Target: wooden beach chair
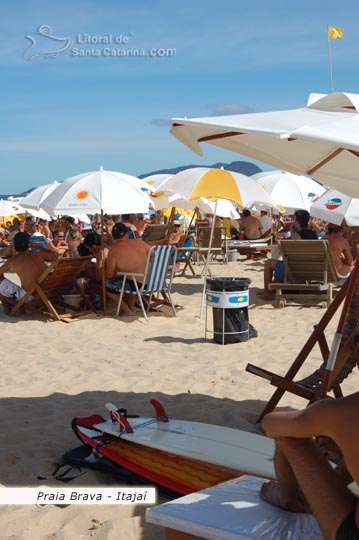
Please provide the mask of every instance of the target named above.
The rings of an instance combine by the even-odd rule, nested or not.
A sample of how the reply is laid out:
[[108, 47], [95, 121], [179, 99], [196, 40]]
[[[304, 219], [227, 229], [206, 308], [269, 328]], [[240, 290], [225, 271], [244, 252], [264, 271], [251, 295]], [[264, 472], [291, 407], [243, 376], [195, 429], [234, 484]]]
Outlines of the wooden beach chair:
[[142, 240], [152, 245], [158, 245], [163, 244], [167, 242], [168, 232], [168, 224], [159, 224], [157, 225], [151, 225], [146, 228], [142, 236]]
[[[43, 272], [38, 279], [26, 293], [22, 299], [15, 301], [0, 295], [0, 299], [3, 305], [5, 313], [10, 316], [14, 316], [22, 309], [40, 313], [55, 320], [62, 321], [94, 312], [95, 310], [91, 303], [81, 290], [77, 285], [76, 280], [78, 276], [87, 266], [91, 257], [82, 257], [60, 258], [51, 263]], [[74, 286], [88, 307], [86, 311], [66, 303], [63, 299], [62, 296], [70, 286]]]
[[[171, 288], [175, 268], [176, 252], [176, 247], [172, 245], [158, 245], [152, 247], [148, 253], [146, 265], [144, 274], [124, 273], [118, 273], [117, 275], [123, 278], [123, 281], [116, 313], [118, 317], [122, 300], [124, 293], [129, 294], [136, 294], [138, 298], [144, 317], [148, 321], [148, 313], [153, 305], [152, 298], [155, 294], [158, 297], [154, 303], [156, 306], [166, 304], [170, 305], [175, 316], [176, 316], [176, 310], [171, 295]], [[132, 280], [136, 290], [129, 293], [126, 289], [126, 283], [127, 279]], [[137, 282], [137, 278], [141, 278], [141, 282]], [[163, 298], [158, 298], [159, 292]]]
[[[212, 242], [210, 250], [211, 252], [211, 259], [215, 259], [219, 255], [221, 255], [224, 263], [227, 262], [226, 255], [226, 231], [225, 227], [214, 227], [213, 232]], [[206, 258], [209, 250], [210, 245], [211, 227], [206, 226], [204, 227], [196, 227], [196, 235], [198, 246], [198, 253], [201, 260], [205, 263]]]
[[[273, 410], [287, 391], [311, 402], [316, 400], [320, 394], [326, 364], [329, 354], [329, 347], [324, 333], [329, 323], [344, 300], [349, 282], [346, 281], [332, 302], [297, 356], [285, 375], [281, 376], [254, 364], [247, 364], [246, 371], [268, 380], [276, 389], [272, 396], [261, 413], [257, 421], [260, 422], [265, 415]], [[358, 352], [359, 340], [359, 279], [356, 284], [356, 289], [351, 302], [344, 329], [335, 365], [329, 381], [329, 392], [333, 393], [335, 397], [342, 397], [341, 384], [359, 363], [359, 356]], [[323, 361], [319, 368], [307, 377], [294, 381], [296, 377], [315, 345], [319, 346]]]
[[276, 307], [285, 307], [287, 300], [292, 300], [296, 302], [303, 301], [312, 305], [320, 302], [327, 307], [332, 302], [334, 285], [339, 285], [340, 280], [335, 267], [327, 240], [284, 240], [278, 242], [282, 253], [284, 264], [284, 283], [273, 283], [269, 284], [269, 290], [276, 292], [275, 301]]

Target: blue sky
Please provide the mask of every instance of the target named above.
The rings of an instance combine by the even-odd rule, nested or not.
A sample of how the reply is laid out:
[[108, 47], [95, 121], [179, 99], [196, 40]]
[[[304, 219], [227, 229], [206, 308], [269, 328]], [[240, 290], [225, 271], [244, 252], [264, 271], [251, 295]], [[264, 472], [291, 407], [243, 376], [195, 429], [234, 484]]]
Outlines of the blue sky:
[[[328, 58], [327, 23], [344, 28], [344, 39], [331, 41], [335, 90], [357, 93], [359, 88], [359, 2], [352, 0], [335, 1], [243, 0], [181, 0], [64, 0], [60, 2], [15, 0], [2, 5], [0, 61], [2, 74], [0, 92], [0, 164], [1, 192], [18, 193], [28, 188], [95, 169], [100, 166], [134, 175], [184, 164], [206, 164], [247, 158], [205, 145], [202, 159], [196, 156], [169, 134], [169, 118], [182, 116], [195, 117], [291, 108], [304, 106], [310, 92], [330, 93]], [[129, 49], [158, 50], [162, 56], [142, 57], [105, 56], [105, 50]], [[85, 36], [111, 38], [113, 43], [84, 44]], [[50, 27], [52, 36], [70, 40], [58, 42], [38, 33], [40, 26]], [[70, 47], [54, 58], [47, 58], [44, 53], [70, 43]], [[76, 56], [76, 50], [96, 50], [91, 56]], [[166, 56], [165, 49], [175, 49]]]

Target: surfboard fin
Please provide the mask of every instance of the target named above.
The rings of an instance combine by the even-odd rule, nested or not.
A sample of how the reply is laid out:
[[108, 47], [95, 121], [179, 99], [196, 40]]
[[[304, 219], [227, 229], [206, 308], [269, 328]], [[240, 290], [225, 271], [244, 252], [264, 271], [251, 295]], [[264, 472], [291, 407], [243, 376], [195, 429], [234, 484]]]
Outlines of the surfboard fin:
[[165, 422], [169, 422], [169, 418], [163, 406], [160, 402], [155, 399], [151, 399], [150, 402], [153, 407], [154, 407], [156, 414], [156, 416], [157, 420]]
[[113, 421], [117, 421], [119, 426], [119, 430], [122, 434], [122, 432], [133, 433], [133, 429], [129, 423], [125, 415], [126, 415], [127, 411], [124, 409], [117, 409], [117, 407], [111, 403], [106, 403], [105, 407], [109, 410], [112, 422]]

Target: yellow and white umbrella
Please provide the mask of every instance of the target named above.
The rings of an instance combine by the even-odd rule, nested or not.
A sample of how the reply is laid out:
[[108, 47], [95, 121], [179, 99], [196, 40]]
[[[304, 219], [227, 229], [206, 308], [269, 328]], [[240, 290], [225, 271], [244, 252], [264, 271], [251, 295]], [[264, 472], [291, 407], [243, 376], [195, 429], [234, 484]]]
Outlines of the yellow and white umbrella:
[[[217, 212], [218, 199], [226, 199], [235, 203], [242, 208], [255, 205], [270, 208], [276, 208], [276, 204], [270, 196], [262, 187], [249, 177], [240, 173], [229, 171], [222, 169], [216, 169], [201, 167], [197, 167], [184, 170], [164, 180], [158, 187], [155, 193], [160, 191], [177, 193], [184, 198], [190, 200], [195, 200], [202, 197], [215, 199], [216, 203], [213, 211], [214, 217]], [[204, 281], [200, 315], [201, 317], [203, 312], [206, 283], [215, 218], [212, 223], [208, 253], [204, 273]]]

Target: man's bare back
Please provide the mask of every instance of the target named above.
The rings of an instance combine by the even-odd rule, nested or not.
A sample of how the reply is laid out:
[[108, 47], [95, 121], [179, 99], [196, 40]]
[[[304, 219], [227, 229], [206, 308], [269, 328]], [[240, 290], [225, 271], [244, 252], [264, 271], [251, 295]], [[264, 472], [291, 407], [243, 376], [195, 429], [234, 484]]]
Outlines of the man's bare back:
[[349, 243], [343, 236], [339, 230], [336, 232], [330, 232], [323, 238], [328, 241], [330, 249], [337, 272], [341, 275], [345, 276], [351, 272], [353, 268], [354, 264]]
[[247, 239], [257, 239], [261, 236], [263, 228], [262, 224], [259, 219], [251, 215], [250, 211], [245, 209], [243, 212], [241, 222], [241, 229], [244, 233]]
[[[27, 248], [31, 246], [31, 241], [28, 241], [28, 246], [24, 251], [20, 251], [14, 256], [7, 260], [0, 268], [0, 280], [2, 280], [6, 272], [12, 270], [19, 276], [22, 288], [27, 291], [39, 277], [46, 267], [45, 262], [50, 262], [55, 260], [59, 257], [56, 251], [43, 247], [37, 244], [34, 245], [38, 251], [31, 251]], [[17, 235], [14, 236], [14, 245], [16, 250], [16, 239]], [[24, 235], [27, 233], [17, 233]]]
[[[151, 246], [142, 240], [131, 240], [127, 238], [122, 238], [115, 241], [110, 249], [107, 260], [106, 275], [108, 277], [113, 277], [118, 272], [126, 273], [143, 274], [145, 270], [148, 252], [151, 248]], [[137, 281], [141, 281], [140, 276]]]

